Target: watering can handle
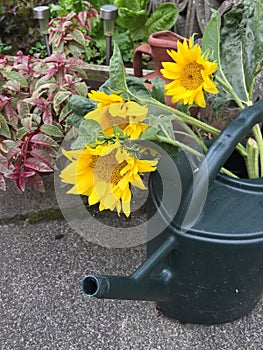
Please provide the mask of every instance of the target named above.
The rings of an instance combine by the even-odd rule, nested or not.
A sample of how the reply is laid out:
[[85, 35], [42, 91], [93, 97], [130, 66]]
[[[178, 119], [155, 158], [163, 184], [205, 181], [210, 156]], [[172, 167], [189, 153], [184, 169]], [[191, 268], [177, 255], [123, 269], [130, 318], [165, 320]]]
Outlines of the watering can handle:
[[237, 118], [230, 123], [222, 132], [216, 140], [214, 141], [201, 164], [199, 170], [196, 174], [195, 181], [190, 183], [182, 199], [177, 215], [177, 219], [178, 227], [188, 230], [194, 223], [199, 216], [201, 208], [200, 207], [200, 202], [215, 179], [220, 170], [234, 150], [239, 141], [249, 133], [254, 125], [262, 121], [263, 121], [263, 100], [257, 102], [253, 105], [241, 111]]
[[236, 146], [251, 130], [254, 125], [258, 123], [263, 121], [263, 100], [257, 102], [252, 106], [248, 107], [240, 112], [237, 118], [232, 121], [222, 132], [209, 149], [209, 150], [205, 157], [207, 169], [208, 169], [209, 183], [213, 182], [222, 167], [234, 150]]

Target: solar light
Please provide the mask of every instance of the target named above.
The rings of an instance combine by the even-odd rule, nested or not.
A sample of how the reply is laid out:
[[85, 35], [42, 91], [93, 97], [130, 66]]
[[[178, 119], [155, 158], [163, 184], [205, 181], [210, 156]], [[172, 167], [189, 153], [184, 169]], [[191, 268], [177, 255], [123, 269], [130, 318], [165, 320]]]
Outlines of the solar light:
[[39, 20], [40, 32], [44, 37], [48, 55], [50, 56], [51, 54], [50, 47], [48, 41], [48, 26], [50, 14], [50, 11], [48, 6], [38, 6], [33, 9], [34, 17], [34, 18]]
[[103, 20], [104, 28], [104, 34], [106, 38], [106, 63], [108, 66], [110, 59], [111, 55], [112, 37], [114, 33], [115, 19], [117, 18], [118, 14], [118, 7], [114, 5], [104, 5], [100, 7], [100, 16]]

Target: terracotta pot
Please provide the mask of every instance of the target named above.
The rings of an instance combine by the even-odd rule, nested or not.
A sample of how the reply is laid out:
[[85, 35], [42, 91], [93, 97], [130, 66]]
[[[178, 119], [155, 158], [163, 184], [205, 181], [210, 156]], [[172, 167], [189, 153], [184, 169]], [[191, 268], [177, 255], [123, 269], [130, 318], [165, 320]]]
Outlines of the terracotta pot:
[[172, 61], [171, 57], [167, 54], [167, 49], [172, 49], [177, 50], [177, 44], [178, 40], [183, 41], [185, 38], [171, 31], [167, 30], [156, 32], [150, 35], [148, 40], [148, 44], [141, 45], [135, 49], [133, 59], [134, 77], [143, 77], [142, 63], [142, 55], [146, 54], [150, 55], [154, 62], [155, 68], [154, 72], [149, 74], [144, 77], [150, 80], [157, 76], [158, 76], [167, 81], [169, 80], [164, 79], [160, 71], [162, 67], [162, 62], [167, 61]]

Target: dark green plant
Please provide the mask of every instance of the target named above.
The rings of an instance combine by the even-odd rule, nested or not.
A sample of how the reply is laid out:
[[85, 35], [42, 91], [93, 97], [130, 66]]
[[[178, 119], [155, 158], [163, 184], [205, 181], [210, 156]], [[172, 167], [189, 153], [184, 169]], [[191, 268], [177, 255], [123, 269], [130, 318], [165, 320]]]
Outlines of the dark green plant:
[[[22, 50], [27, 53], [31, 47], [35, 45], [36, 42], [42, 40], [42, 36], [40, 33], [39, 28], [38, 21], [33, 19], [33, 8], [40, 5], [48, 5], [52, 2], [49, 0], [23, 0], [19, 1], [11, 0], [2, 0], [0, 7], [0, 42], [4, 45], [6, 54], [15, 55], [18, 50]], [[7, 51], [7, 46], [9, 48]]]
[[172, 3], [166, 2], [159, 5], [154, 12], [148, 15], [147, 11], [147, 7], [150, 1], [151, 0], [136, 0], [132, 1], [126, 0], [115, 0], [114, 3], [118, 8], [118, 17], [116, 23], [120, 26], [128, 30], [133, 41], [139, 41], [137, 40], [147, 41], [149, 35], [153, 33], [161, 30], [170, 29], [175, 23], [177, 19], [178, 15], [178, 10], [176, 6]]

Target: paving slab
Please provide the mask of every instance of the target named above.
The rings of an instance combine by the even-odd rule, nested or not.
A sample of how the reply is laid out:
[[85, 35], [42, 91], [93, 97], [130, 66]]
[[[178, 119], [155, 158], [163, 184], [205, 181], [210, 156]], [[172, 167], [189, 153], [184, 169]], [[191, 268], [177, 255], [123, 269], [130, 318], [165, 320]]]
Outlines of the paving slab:
[[18, 216], [22, 216], [30, 213], [39, 212], [44, 210], [53, 209], [58, 209], [58, 206], [55, 194], [54, 185], [54, 178], [53, 174], [42, 177], [45, 185], [45, 193], [36, 192], [28, 186], [25, 192], [19, 191], [11, 180], [7, 180], [7, 190], [5, 191], [0, 190], [0, 220], [7, 220], [12, 219]]
[[159, 316], [154, 302], [107, 300], [92, 299], [84, 295], [81, 289], [81, 281], [83, 276], [88, 273], [129, 275], [145, 258], [145, 245], [123, 249], [107, 248], [89, 242], [73, 230], [64, 219], [29, 224], [27, 220], [0, 226], [0, 350], [117, 350], [209, 350], [263, 350], [263, 299], [257, 306], [253, 312], [241, 319], [231, 323], [209, 326], [182, 324], [174, 320]]

